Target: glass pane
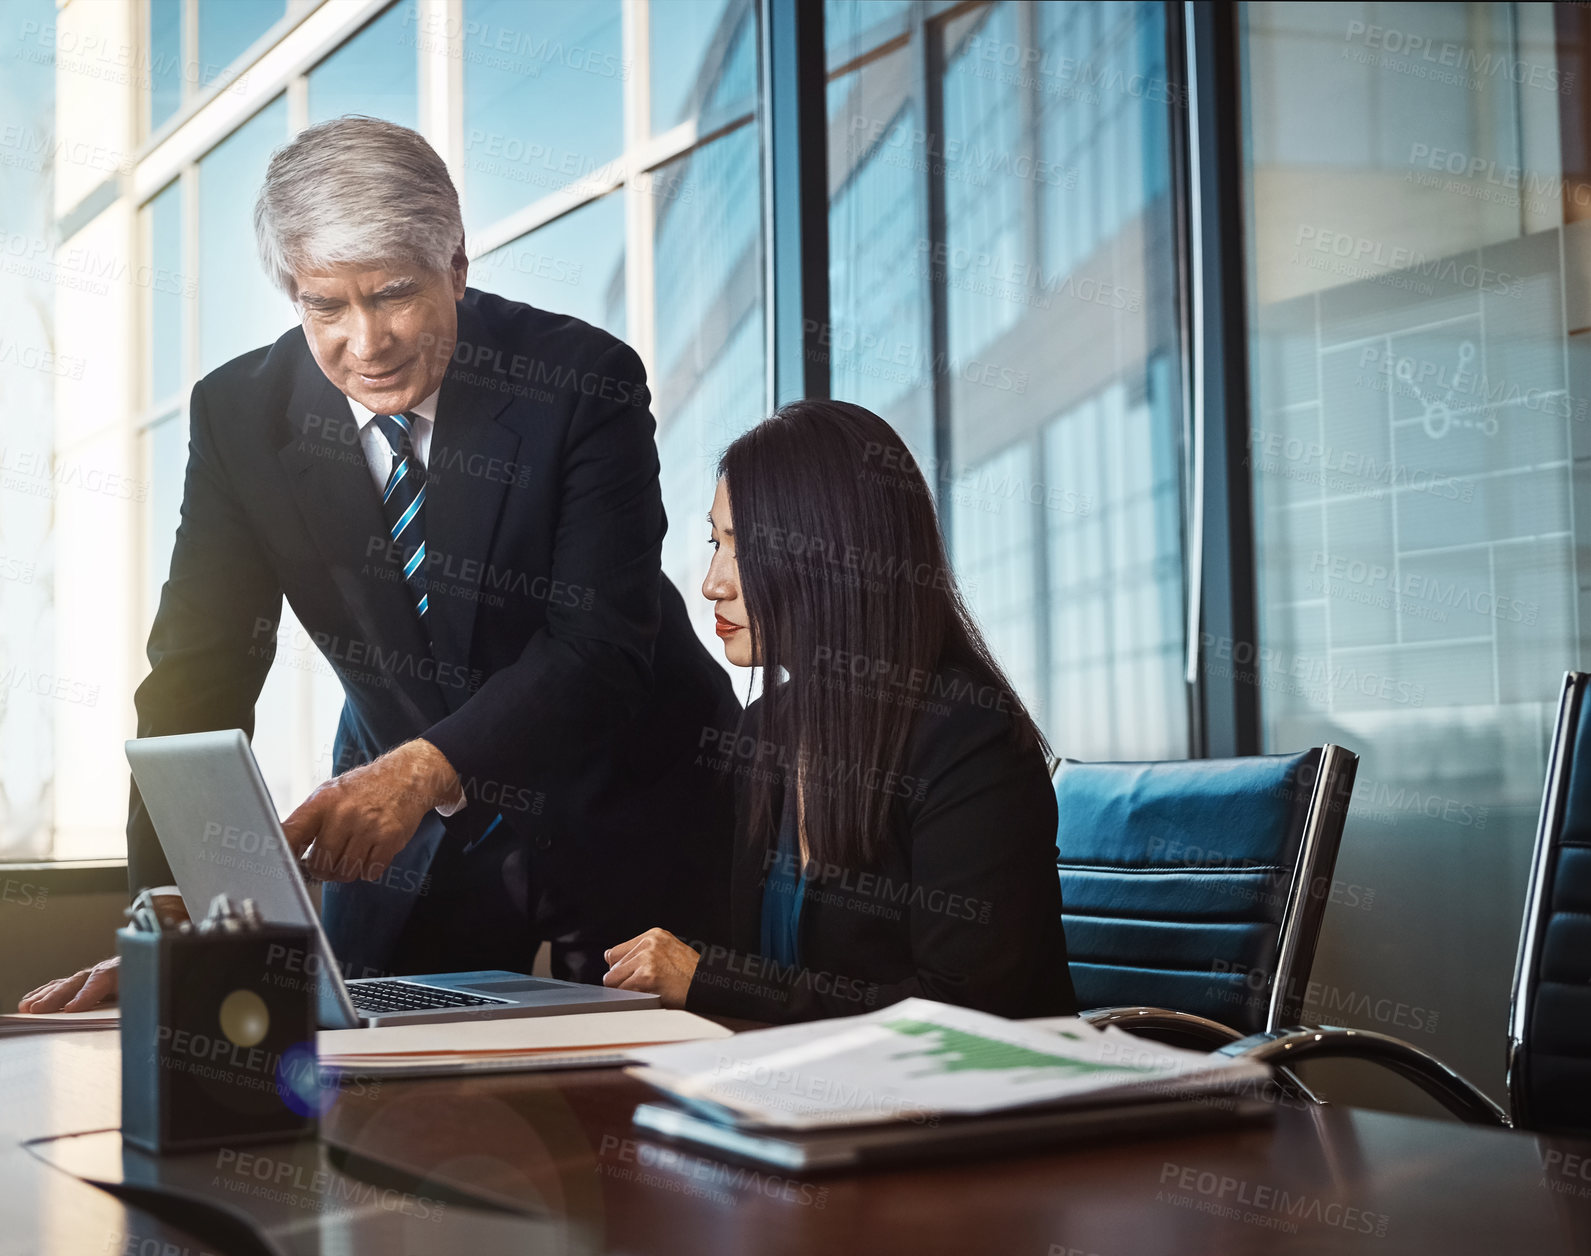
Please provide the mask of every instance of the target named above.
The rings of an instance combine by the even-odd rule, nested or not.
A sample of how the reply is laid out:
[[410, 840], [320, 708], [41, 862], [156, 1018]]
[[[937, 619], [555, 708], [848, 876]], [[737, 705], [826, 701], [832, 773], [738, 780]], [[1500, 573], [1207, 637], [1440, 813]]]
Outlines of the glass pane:
[[659, 133], [691, 118], [749, 110], [755, 107], [757, 51], [757, 9], [753, 0], [670, 0], [652, 5], [649, 27], [652, 130]]
[[[253, 747], [272, 798], [282, 815], [292, 810], [331, 769], [327, 730], [335, 728], [335, 715], [315, 725], [304, 718], [312, 703], [324, 712], [329, 689], [340, 700], [339, 688], [327, 662], [284, 606], [276, 657], [256, 705]], [[144, 600], [138, 640], [147, 639], [169, 570], [182, 505], [187, 458], [188, 428], [185, 413], [174, 413], [152, 424], [144, 433], [150, 489], [145, 509], [146, 542]]]
[[148, 0], [149, 111], [148, 130], [153, 133], [180, 108], [182, 102], [183, 64], [181, 44], [182, 0]]
[[335, 723], [310, 726], [308, 715], [318, 706], [324, 710], [324, 702], [315, 701], [328, 688], [340, 688], [329, 664], [284, 601], [278, 630], [276, 656], [256, 704], [252, 746], [271, 797], [281, 817], [291, 812], [328, 774], [332, 756], [325, 746], [329, 730], [335, 731]]
[[[1159, 5], [999, 3], [964, 16], [945, 26], [944, 117], [945, 243], [915, 269], [930, 265], [945, 289], [950, 422], [948, 457], [939, 469], [953, 559], [992, 646], [1060, 754], [1085, 758], [1183, 758], [1189, 749], [1184, 657], [1179, 347], [1173, 208], [1166, 194], [1168, 111], [1151, 93], [1106, 84], [1164, 83], [1164, 26]], [[1068, 91], [1042, 67], [1099, 66], [1099, 88]], [[1018, 75], [1000, 69], [1007, 63], [1040, 68]]]
[[149, 321], [144, 331], [148, 348], [148, 394], [144, 399], [145, 405], [163, 402], [182, 388], [182, 352], [185, 334], [184, 291], [187, 281], [182, 273], [182, 204], [180, 183], [173, 182], [142, 209], [150, 248]]
[[825, 36], [827, 65], [831, 69], [848, 63], [867, 51], [904, 33], [909, 25], [911, 0], [825, 0]]
[[[98, 280], [108, 266], [87, 283], [88, 269], [69, 260], [83, 237], [59, 245], [55, 212], [54, 164], [72, 147], [57, 130], [57, 99], [68, 99], [74, 77], [56, 46], [57, 16], [53, 0], [28, 0], [7, 10], [11, 39], [0, 59], [0, 118], [6, 119], [8, 152], [0, 163], [0, 225], [7, 257], [0, 269], [0, 677], [0, 861], [55, 858], [52, 830], [57, 800], [56, 760], [81, 748], [72, 735], [74, 705], [35, 695], [35, 681], [64, 675], [97, 684], [108, 680], [99, 656], [71, 649], [93, 635], [61, 621], [57, 595], [63, 562], [72, 576], [103, 583], [119, 557], [85, 528], [63, 533], [63, 520], [74, 522], [109, 499], [82, 491], [89, 465], [103, 466], [104, 441], [91, 452], [59, 432], [53, 419], [62, 396], [84, 396], [84, 381], [104, 381], [96, 392], [115, 392], [106, 370], [111, 354], [94, 352], [79, 330], [113, 321], [125, 287]], [[21, 936], [0, 962], [15, 982]], [[99, 708], [120, 712], [107, 682], [94, 696]], [[95, 263], [122, 263], [119, 247], [93, 252]], [[90, 857], [120, 855], [115, 832]], [[8, 909], [0, 891], [0, 914]], [[105, 649], [103, 630], [95, 642]]]
[[402, 0], [352, 37], [308, 74], [308, 122], [312, 124], [348, 114], [375, 116], [413, 129], [418, 127], [417, 0]]
[[184, 411], [167, 415], [146, 428], [147, 458], [149, 491], [146, 509], [146, 536], [145, 597], [140, 640], [146, 639], [159, 603], [160, 593], [169, 572], [176, 531], [180, 520], [187, 456], [187, 423]]
[[628, 72], [622, 59], [620, 6], [617, 0], [465, 0], [465, 29], [471, 33], [464, 51], [464, 214], [467, 231], [476, 231], [562, 187], [593, 175], [618, 157], [623, 143], [622, 88]]
[[670, 525], [664, 544], [663, 566], [680, 590], [703, 642], [714, 645], [712, 606], [699, 595], [710, 555], [704, 519], [712, 500], [716, 462], [725, 445], [764, 417], [766, 382], [759, 129], [748, 124], [662, 169], [655, 189], [674, 188], [682, 194], [655, 197], [655, 366], [652, 376], [664, 503]]
[[[1559, 82], [1550, 5], [1399, 5], [1395, 27], [1368, 26], [1357, 9], [1265, 3], [1247, 6], [1253, 411], [1249, 448], [1258, 535], [1262, 710], [1266, 748], [1289, 751], [1331, 740], [1363, 756], [1336, 873], [1355, 901], [1332, 894], [1305, 1017], [1372, 1028], [1414, 1040], [1478, 1083], [1501, 1092], [1498, 1058], [1551, 722], [1562, 672], [1588, 662], [1581, 631], [1588, 514], [1574, 505], [1591, 447], [1584, 418], [1585, 234], [1562, 226]], [[1445, 50], [1443, 64], [1510, 67], [1502, 73], [1431, 72], [1421, 57], [1396, 55], [1389, 34], [1403, 47]]]
[[616, 192], [584, 206], [472, 262], [468, 281], [472, 286], [541, 308], [573, 315], [623, 338], [625, 333], [624, 195]]
[[918, 172], [926, 150], [920, 136], [922, 109], [913, 95], [912, 61], [904, 48], [832, 81], [828, 88], [830, 213], [831, 383], [832, 396], [870, 408], [893, 425], [921, 461], [933, 455], [932, 371], [926, 262], [926, 184]]
[[260, 264], [254, 244], [252, 209], [271, 152], [286, 141], [286, 98], [278, 97], [199, 161], [199, 370], [202, 375], [238, 355], [272, 342], [297, 321], [291, 304], [270, 282]]
[[286, 0], [198, 0], [198, 87], [202, 89], [217, 80], [244, 51], [286, 14]]

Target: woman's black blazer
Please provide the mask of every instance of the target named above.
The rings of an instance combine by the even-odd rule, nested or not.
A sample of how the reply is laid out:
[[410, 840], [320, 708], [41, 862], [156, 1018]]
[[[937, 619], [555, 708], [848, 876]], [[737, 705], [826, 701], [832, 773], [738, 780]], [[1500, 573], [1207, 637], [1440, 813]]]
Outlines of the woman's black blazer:
[[[692, 1011], [776, 1022], [858, 1014], [914, 995], [1017, 1018], [1076, 1012], [1064, 940], [1056, 856], [1057, 804], [1041, 750], [1014, 745], [1008, 698], [960, 670], [946, 670], [920, 694], [900, 779], [886, 783], [893, 796], [883, 854], [866, 868], [810, 863], [800, 918], [801, 966], [786, 968], [759, 954], [763, 883], [776, 857], [775, 836], [747, 823], [748, 772], [758, 769], [760, 699], [747, 710], [735, 745], [753, 748], [744, 759], [727, 749], [718, 766], [737, 772], [737, 833], [730, 888], [730, 938], [705, 942], [685, 1005]], [[782, 787], [774, 783], [775, 815], [780, 814]]]

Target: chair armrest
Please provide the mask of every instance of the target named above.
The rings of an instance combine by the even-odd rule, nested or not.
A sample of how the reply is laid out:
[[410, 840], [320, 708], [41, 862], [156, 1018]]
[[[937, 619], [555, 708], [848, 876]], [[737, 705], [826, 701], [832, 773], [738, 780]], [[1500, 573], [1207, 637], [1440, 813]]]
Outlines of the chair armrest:
[[[1173, 1046], [1186, 1046], [1198, 1050], [1214, 1051], [1242, 1040], [1241, 1033], [1221, 1023], [1193, 1014], [1160, 1008], [1142, 1007], [1114, 1007], [1080, 1013], [1082, 1019], [1101, 1029], [1113, 1025]], [[1278, 1080], [1288, 1092], [1308, 1103], [1321, 1104], [1326, 1102], [1289, 1069], [1282, 1067], [1277, 1070]]]
[[1218, 1022], [1193, 1014], [1161, 1008], [1133, 1006], [1096, 1009], [1080, 1013], [1081, 1018], [1097, 1028], [1116, 1026], [1135, 1033], [1145, 1033], [1149, 1036], [1187, 1042], [1198, 1048], [1210, 1050], [1237, 1042], [1243, 1038], [1240, 1032]]
[[1413, 1082], [1452, 1113], [1468, 1123], [1508, 1128], [1512, 1125], [1506, 1113], [1486, 1095], [1439, 1060], [1409, 1043], [1376, 1031], [1322, 1026], [1260, 1032], [1219, 1048], [1220, 1054], [1237, 1058], [1254, 1059], [1278, 1067], [1291, 1067], [1310, 1059], [1337, 1058], [1361, 1059], [1376, 1063]]

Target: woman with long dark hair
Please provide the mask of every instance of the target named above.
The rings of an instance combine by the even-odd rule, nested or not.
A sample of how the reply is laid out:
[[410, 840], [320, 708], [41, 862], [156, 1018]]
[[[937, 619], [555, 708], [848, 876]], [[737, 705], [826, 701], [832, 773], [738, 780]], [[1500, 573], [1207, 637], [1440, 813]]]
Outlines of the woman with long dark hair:
[[704, 585], [729, 662], [762, 669], [764, 691], [735, 729], [708, 731], [702, 752], [735, 776], [738, 818], [730, 899], [731, 937], [687, 943], [658, 928], [609, 949], [606, 985], [658, 992], [669, 1005], [772, 1022], [851, 1014], [917, 995], [1016, 1017], [1074, 1012], [1055, 858], [1056, 806], [1046, 767], [1047, 745], [974, 625], [951, 573], [928, 486], [897, 432], [871, 411], [844, 402], [804, 401], [788, 405], [732, 443], [724, 453], [709, 521], [715, 554]]

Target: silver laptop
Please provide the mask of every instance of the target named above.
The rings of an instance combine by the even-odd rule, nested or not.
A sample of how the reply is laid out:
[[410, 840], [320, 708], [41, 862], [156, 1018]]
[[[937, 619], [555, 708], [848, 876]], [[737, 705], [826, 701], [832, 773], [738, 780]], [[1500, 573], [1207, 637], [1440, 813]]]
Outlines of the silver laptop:
[[333, 1028], [637, 1009], [659, 1005], [657, 995], [540, 978], [499, 970], [392, 978], [345, 979], [317, 915], [297, 859], [286, 841], [274, 806], [243, 731], [231, 730], [129, 740], [125, 749], [136, 782], [191, 917], [200, 919], [216, 894], [254, 900], [265, 923], [304, 926], [312, 930], [314, 953], [303, 958], [306, 979], [315, 981], [321, 1027]]

